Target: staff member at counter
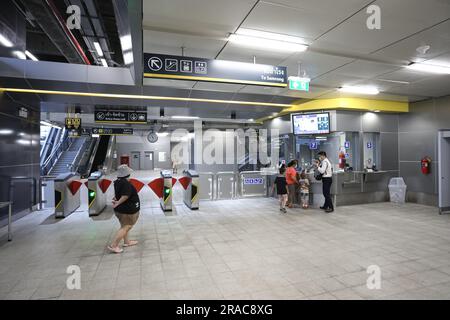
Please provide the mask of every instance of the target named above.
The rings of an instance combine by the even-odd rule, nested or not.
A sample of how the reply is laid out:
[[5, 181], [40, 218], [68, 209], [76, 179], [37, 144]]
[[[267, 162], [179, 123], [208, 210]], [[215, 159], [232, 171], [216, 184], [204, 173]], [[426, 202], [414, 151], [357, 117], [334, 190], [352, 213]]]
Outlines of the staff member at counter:
[[331, 195], [332, 175], [332, 165], [327, 156], [325, 151], [321, 151], [317, 154], [319, 155], [320, 165], [316, 163], [318, 171], [321, 175], [321, 178], [323, 186], [323, 194], [325, 198], [325, 204], [319, 208], [325, 210], [325, 212], [330, 213], [334, 211], [334, 207], [332, 201]]

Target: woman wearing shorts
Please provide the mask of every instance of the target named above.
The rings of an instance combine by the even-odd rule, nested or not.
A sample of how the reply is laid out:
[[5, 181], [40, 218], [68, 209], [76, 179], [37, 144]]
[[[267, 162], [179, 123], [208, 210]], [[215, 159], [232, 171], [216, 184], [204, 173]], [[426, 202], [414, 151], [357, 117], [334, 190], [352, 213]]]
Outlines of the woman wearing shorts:
[[120, 253], [124, 251], [119, 245], [122, 239], [124, 243], [123, 246], [126, 247], [136, 245], [139, 241], [129, 239], [128, 234], [137, 221], [139, 216], [140, 204], [140, 200], [137, 192], [133, 185], [129, 181], [132, 170], [126, 165], [122, 165], [118, 167], [117, 180], [114, 181], [114, 185], [115, 195], [112, 202], [113, 204], [113, 208], [121, 226], [108, 249], [114, 253]]

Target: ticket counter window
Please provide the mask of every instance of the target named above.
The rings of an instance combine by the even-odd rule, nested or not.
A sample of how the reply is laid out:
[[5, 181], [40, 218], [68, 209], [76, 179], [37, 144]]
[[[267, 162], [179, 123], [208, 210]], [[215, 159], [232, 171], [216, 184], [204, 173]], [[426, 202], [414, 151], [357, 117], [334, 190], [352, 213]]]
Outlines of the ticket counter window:
[[363, 133], [363, 155], [364, 153], [363, 160], [363, 169], [366, 171], [372, 171], [381, 169], [379, 166], [379, 154], [378, 150], [379, 138], [379, 133]]
[[[321, 136], [296, 136], [295, 157], [299, 160], [299, 164], [302, 169], [312, 169], [313, 160], [316, 158], [319, 151], [325, 151], [333, 165], [335, 171], [343, 170], [349, 168], [353, 170], [359, 170], [358, 156], [359, 152], [359, 133], [355, 132], [337, 132]], [[345, 159], [345, 166], [339, 166], [341, 152]]]

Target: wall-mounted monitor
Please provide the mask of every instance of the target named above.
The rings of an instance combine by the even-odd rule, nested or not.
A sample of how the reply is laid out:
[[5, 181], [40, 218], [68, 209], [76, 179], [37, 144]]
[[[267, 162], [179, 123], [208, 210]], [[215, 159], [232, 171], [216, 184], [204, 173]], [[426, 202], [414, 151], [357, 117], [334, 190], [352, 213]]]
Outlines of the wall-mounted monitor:
[[330, 133], [330, 114], [327, 112], [323, 113], [299, 114], [293, 114], [291, 118], [292, 125], [293, 129], [293, 134], [296, 135], [326, 134]]

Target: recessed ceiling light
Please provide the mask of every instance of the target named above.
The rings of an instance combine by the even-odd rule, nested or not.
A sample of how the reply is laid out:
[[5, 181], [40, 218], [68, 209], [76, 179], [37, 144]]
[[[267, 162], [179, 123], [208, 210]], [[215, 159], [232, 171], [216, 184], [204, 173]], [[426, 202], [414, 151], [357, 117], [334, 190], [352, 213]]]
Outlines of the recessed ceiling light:
[[24, 52], [20, 51], [19, 52], [18, 50], [13, 52], [19, 59], [26, 60], [26, 56]]
[[374, 95], [379, 94], [379, 90], [377, 88], [368, 86], [344, 86], [338, 89], [338, 90], [342, 92], [353, 93], [365, 94]]
[[256, 47], [260, 47], [265, 49], [298, 52], [302, 52], [307, 50], [308, 46], [304, 44], [303, 38], [296, 37], [275, 33], [268, 32], [249, 29], [244, 28], [240, 28], [235, 34], [231, 34], [228, 39], [230, 42], [237, 43], [243, 45]]
[[100, 59], [101, 63], [102, 63], [103, 67], [108, 67], [108, 65], [105, 59]]
[[199, 119], [199, 117], [195, 116], [173, 116], [170, 118], [175, 119], [187, 119], [185, 120], [192, 119]]
[[413, 63], [407, 66], [406, 67], [406, 68], [417, 71], [418, 71], [441, 74], [450, 74], [450, 67], [446, 66], [441, 66], [423, 63]]
[[14, 131], [10, 129], [1, 129], [0, 131], [0, 135], [9, 135], [13, 133]]
[[35, 56], [30, 52], [27, 50], [25, 51], [25, 55], [29, 58], [34, 61], [39, 61], [36, 56]]
[[3, 35], [1, 33], [0, 36], [0, 44], [1, 44], [6, 47], [12, 47], [13, 45], [13, 43]]
[[100, 56], [98, 57], [103, 57], [104, 54], [100, 45], [98, 42], [93, 42], [95, 48], [97, 53]]

